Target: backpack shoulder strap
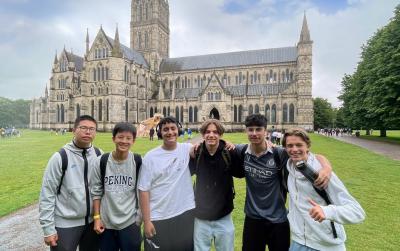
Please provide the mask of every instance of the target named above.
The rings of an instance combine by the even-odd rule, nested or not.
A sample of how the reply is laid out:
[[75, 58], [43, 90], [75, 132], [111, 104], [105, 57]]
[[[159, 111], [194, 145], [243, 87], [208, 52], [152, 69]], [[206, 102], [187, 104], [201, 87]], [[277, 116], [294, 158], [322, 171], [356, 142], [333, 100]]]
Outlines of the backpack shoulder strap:
[[60, 194], [62, 184], [65, 174], [66, 170], [68, 166], [68, 160], [66, 152], [64, 148], [62, 148], [57, 152], [60, 154], [62, 162], [62, 173], [59, 185], [57, 190], [57, 194]]
[[142, 159], [140, 154], [138, 154], [134, 153], [134, 159], [136, 167], [136, 174], [135, 187], [134, 187], [136, 203], [135, 208], [138, 209], [139, 207], [138, 196], [137, 187], [139, 171], [141, 167], [142, 163]]
[[100, 167], [101, 181], [103, 189], [104, 191], [104, 183], [106, 171], [107, 163], [109, 156], [110, 153], [105, 153], [101, 156], [100, 161]]
[[230, 167], [232, 162], [231, 157], [231, 156], [228, 150], [224, 148], [222, 151], [222, 157], [225, 163], [227, 168], [229, 168]]
[[98, 149], [100, 148], [94, 147], [94, 149], [96, 153], [97, 156], [100, 156], [101, 155], [101, 151]]

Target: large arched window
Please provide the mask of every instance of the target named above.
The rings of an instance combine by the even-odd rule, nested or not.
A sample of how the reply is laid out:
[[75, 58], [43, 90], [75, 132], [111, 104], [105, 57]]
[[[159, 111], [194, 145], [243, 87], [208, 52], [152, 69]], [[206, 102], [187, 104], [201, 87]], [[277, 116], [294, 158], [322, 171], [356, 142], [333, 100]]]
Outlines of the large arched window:
[[198, 109], [196, 105], [194, 108], [194, 122], [198, 122]]
[[294, 105], [292, 104], [290, 104], [289, 109], [289, 121], [290, 123], [294, 123]]
[[125, 103], [125, 121], [128, 122], [128, 117], [129, 105], [128, 107], [129, 103], [128, 105], [128, 100], [126, 100]]
[[248, 115], [252, 115], [253, 113], [253, 105], [249, 105], [249, 109], [248, 107], [249, 110]]
[[167, 112], [166, 107], [163, 107], [163, 116], [166, 117], [167, 116]]
[[193, 121], [193, 109], [191, 105], [189, 108], [189, 122], [192, 123]]
[[154, 114], [153, 107], [150, 107], [150, 117], [153, 117]]
[[254, 112], [255, 114], [259, 114], [260, 113], [259, 109], [259, 105], [257, 103], [255, 106], [255, 111]]
[[76, 118], [80, 117], [80, 106], [78, 103], [76, 106]]
[[287, 123], [288, 121], [288, 107], [286, 103], [283, 105], [282, 119], [283, 123]]
[[243, 109], [242, 105], [239, 105], [238, 114], [238, 122], [242, 122], [242, 117]]
[[265, 117], [267, 118], [267, 122], [271, 123], [269, 122], [271, 122], [270, 113], [270, 106], [267, 104], [265, 107]]
[[276, 123], [276, 106], [274, 103], [271, 108], [271, 123]]
[[57, 107], [57, 122], [60, 122], [60, 108], [58, 104]]
[[167, 110], [167, 115], [170, 116], [170, 107], [168, 107]]
[[234, 112], [234, 122], [238, 122], [237, 115], [237, 107], [238, 106], [234, 105], [234, 110], [233, 108]]
[[102, 102], [101, 98], [98, 102], [98, 120], [101, 121], [102, 121]]

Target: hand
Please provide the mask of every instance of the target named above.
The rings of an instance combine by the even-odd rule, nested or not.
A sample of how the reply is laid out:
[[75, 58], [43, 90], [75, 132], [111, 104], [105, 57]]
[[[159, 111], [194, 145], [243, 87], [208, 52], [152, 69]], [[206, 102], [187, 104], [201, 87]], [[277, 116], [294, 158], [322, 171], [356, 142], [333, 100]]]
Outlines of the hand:
[[199, 143], [193, 144], [192, 148], [193, 147], [194, 154], [195, 152], [196, 154], [201, 143], [200, 141]]
[[266, 140], [267, 148], [268, 149], [276, 147], [276, 144], [275, 144], [268, 140]]
[[50, 236], [44, 237], [44, 241], [46, 245], [53, 247], [53, 246], [57, 246], [58, 236], [59, 235], [55, 234]]
[[229, 151], [234, 150], [235, 149], [235, 145], [233, 143], [226, 141], [225, 149]]
[[152, 222], [150, 221], [145, 221], [144, 224], [144, 233], [147, 239], [148, 238], [152, 238], [155, 234], [156, 236], [156, 230]]
[[101, 220], [102, 219], [97, 219], [95, 220], [94, 221], [94, 231], [98, 234], [102, 234], [104, 232], [105, 228]]
[[326, 189], [327, 187], [328, 186], [332, 171], [325, 168], [321, 168], [318, 174], [318, 178], [315, 180], [314, 185], [319, 188]]
[[325, 215], [321, 207], [315, 202], [311, 199], [308, 199], [309, 203], [313, 206], [309, 211], [310, 216], [316, 221], [321, 222], [326, 219]]

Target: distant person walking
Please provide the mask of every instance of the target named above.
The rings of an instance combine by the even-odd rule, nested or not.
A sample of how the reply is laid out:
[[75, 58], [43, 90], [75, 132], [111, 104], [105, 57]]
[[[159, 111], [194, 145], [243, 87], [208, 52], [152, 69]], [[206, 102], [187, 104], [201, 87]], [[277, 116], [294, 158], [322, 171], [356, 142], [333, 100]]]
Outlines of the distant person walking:
[[155, 130], [154, 127], [152, 127], [149, 132], [150, 140], [151, 141], [155, 140], [154, 139]]

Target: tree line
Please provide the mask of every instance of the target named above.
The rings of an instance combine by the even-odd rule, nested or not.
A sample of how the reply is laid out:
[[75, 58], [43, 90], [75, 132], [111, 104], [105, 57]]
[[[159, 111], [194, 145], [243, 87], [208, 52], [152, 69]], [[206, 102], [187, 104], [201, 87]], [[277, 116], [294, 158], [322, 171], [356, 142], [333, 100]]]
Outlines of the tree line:
[[30, 111], [29, 106], [31, 102], [30, 100], [22, 100], [24, 99], [13, 100], [2, 97], [0, 97], [0, 128], [12, 127], [13, 126], [17, 128], [26, 127], [29, 125], [29, 113]]

